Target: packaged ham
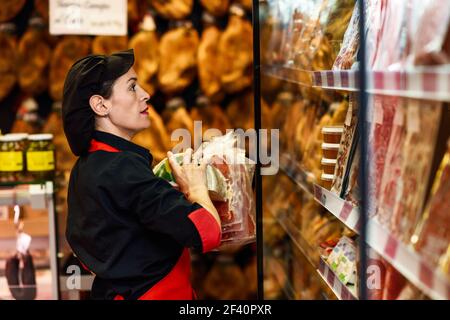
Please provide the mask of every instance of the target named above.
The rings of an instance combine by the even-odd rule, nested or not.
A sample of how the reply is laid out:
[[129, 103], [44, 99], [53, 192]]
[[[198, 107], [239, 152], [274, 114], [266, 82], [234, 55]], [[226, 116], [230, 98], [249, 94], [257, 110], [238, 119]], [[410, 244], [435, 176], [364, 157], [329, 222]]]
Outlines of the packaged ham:
[[442, 104], [437, 102], [408, 99], [406, 113], [406, 134], [402, 150], [403, 155], [400, 174], [396, 181], [399, 198], [396, 199], [392, 217], [390, 223], [394, 233], [399, 235], [400, 239], [409, 242], [411, 236], [422, 214], [424, 205], [436, 141], [442, 110]]
[[[239, 136], [232, 131], [223, 136], [215, 137], [210, 141], [203, 143], [194, 155], [195, 158], [207, 161], [207, 185], [210, 197], [219, 214], [222, 225], [222, 248], [233, 245], [241, 245], [255, 241], [256, 232], [254, 195], [252, 185], [255, 163], [246, 157], [244, 149], [240, 148], [239, 140]], [[175, 179], [167, 159], [165, 159], [153, 169], [155, 175], [169, 181], [176, 187]], [[176, 154], [176, 161], [182, 162], [182, 154]]]
[[41, 93], [48, 88], [48, 67], [50, 63], [51, 55], [51, 49], [45, 29], [44, 21], [40, 18], [32, 18], [30, 21], [30, 26], [20, 40], [18, 47], [18, 55], [17, 59], [18, 67], [18, 79], [22, 90], [32, 95]]
[[64, 81], [67, 74], [70, 68], [76, 61], [89, 54], [91, 46], [91, 41], [88, 37], [74, 36], [64, 36], [61, 41], [59, 41], [53, 52], [50, 65], [50, 73], [49, 77], [50, 83], [50, 94], [54, 101], [62, 101]]
[[255, 166], [253, 161], [245, 157], [245, 151], [240, 135], [230, 132], [225, 135], [220, 137], [214, 137], [210, 142], [204, 142], [196, 152], [197, 157], [201, 157], [222, 173], [226, 180], [227, 190], [226, 201], [221, 203], [220, 207], [217, 207], [222, 223], [222, 247], [233, 245], [240, 245], [254, 241], [256, 233], [254, 193], [253, 194], [252, 184]]
[[16, 51], [17, 44], [16, 39], [14, 35], [15, 30], [15, 26], [12, 24], [2, 24], [0, 27], [0, 47], [2, 48], [0, 51], [0, 101], [2, 100], [9, 94], [17, 80], [16, 71], [17, 66], [15, 60], [16, 62], [17, 49]]
[[157, 73], [160, 59], [159, 54], [159, 42], [156, 30], [156, 26], [152, 15], [146, 14], [140, 26], [140, 30], [130, 39], [128, 46], [134, 49], [135, 59], [134, 68], [137, 74], [141, 86], [149, 95], [153, 95], [155, 93], [157, 84]]
[[340, 146], [338, 153], [336, 166], [334, 176], [335, 174], [335, 179], [332, 186], [331, 191], [339, 195], [346, 190], [343, 186], [346, 175], [348, 168], [352, 162], [351, 156], [352, 145], [354, 150], [356, 147], [356, 142], [354, 138], [357, 125], [358, 117], [358, 109], [357, 100], [356, 96], [352, 94], [349, 99], [349, 105], [346, 117], [344, 124], [344, 130], [341, 137]]
[[203, 14], [203, 21], [204, 29], [202, 33], [197, 53], [198, 65], [198, 71], [200, 86], [203, 93], [208, 97], [216, 101], [223, 99], [223, 93], [221, 90], [221, 79], [222, 71], [219, 53], [219, 45], [222, 32], [215, 23], [214, 19], [211, 15]]
[[386, 70], [386, 68], [398, 69], [403, 68], [408, 54], [407, 31], [407, 15], [408, 1], [385, 1], [385, 5], [383, 7], [383, 25], [377, 41], [377, 51], [373, 61], [372, 68], [376, 70]]
[[412, 42], [411, 47], [411, 56], [412, 64], [417, 65], [433, 65], [446, 64], [450, 63], [450, 8], [448, 0], [437, 0], [429, 1], [411, 0], [409, 20], [409, 36]]
[[450, 223], [450, 141], [449, 139], [447, 151], [443, 158], [438, 171], [435, 177], [429, 202], [414, 234], [411, 239], [415, 249], [420, 252], [423, 257], [428, 261], [434, 264], [438, 263], [440, 257], [445, 254], [450, 243], [450, 232], [448, 227]]
[[369, 191], [369, 215], [376, 215], [377, 201], [380, 197], [381, 182], [384, 170], [386, 160], [386, 156], [393, 126], [395, 111], [399, 102], [397, 97], [375, 95], [370, 97], [369, 102], [369, 117], [370, 129], [368, 137], [369, 153], [369, 185], [368, 183]]
[[359, 25], [360, 17], [359, 12], [358, 3], [356, 3], [353, 10], [353, 13], [343, 39], [340, 50], [336, 58], [332, 68], [334, 70], [342, 70], [351, 69], [353, 64], [357, 61], [357, 55], [359, 47], [359, 41], [360, 37], [359, 30]]
[[405, 101], [401, 99], [395, 110], [393, 125], [385, 160], [385, 165], [381, 182], [380, 193], [377, 210], [378, 220], [384, 225], [389, 226], [391, 217], [394, 210], [396, 200], [401, 196], [400, 184], [398, 183], [401, 176], [401, 166], [405, 156], [402, 151], [406, 135], [406, 110]]
[[199, 37], [197, 31], [193, 28], [192, 23], [187, 21], [179, 24], [174, 28], [170, 30], [162, 36], [159, 47], [160, 64], [158, 72], [158, 80], [160, 88], [164, 93], [171, 94], [176, 93], [181, 91], [191, 84], [197, 73], [197, 51], [199, 43]]
[[10, 20], [14, 18], [21, 11], [24, 6], [26, 2], [25, 0], [3, 0], [0, 5], [0, 22], [5, 22]]
[[147, 0], [161, 16], [167, 19], [173, 19], [177, 20], [186, 18], [192, 12], [193, 4], [193, 0]]
[[205, 9], [212, 15], [220, 17], [226, 14], [229, 6], [229, 0], [200, 0], [200, 2]]
[[244, 13], [241, 7], [234, 5], [230, 7], [230, 14], [228, 24], [220, 39], [219, 45], [220, 65], [222, 69], [221, 80], [223, 89], [228, 93], [235, 93], [241, 91], [246, 88], [251, 86], [252, 82], [252, 63], [253, 61], [252, 26], [250, 22], [244, 18]]
[[365, 4], [366, 13], [365, 15], [366, 19], [365, 23], [366, 43], [366, 53], [367, 65], [372, 68], [379, 52], [379, 45], [381, 37], [383, 32], [387, 32], [383, 29], [385, 25], [384, 23], [386, 12], [386, 7], [389, 0], [368, 0]]

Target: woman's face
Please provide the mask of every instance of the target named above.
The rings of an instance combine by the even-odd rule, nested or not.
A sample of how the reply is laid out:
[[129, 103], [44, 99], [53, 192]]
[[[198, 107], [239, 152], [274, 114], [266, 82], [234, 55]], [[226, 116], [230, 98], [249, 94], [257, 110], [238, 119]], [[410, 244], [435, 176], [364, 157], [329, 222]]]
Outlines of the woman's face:
[[149, 127], [150, 125], [150, 120], [148, 114], [148, 106], [146, 102], [149, 98], [149, 94], [137, 83], [137, 76], [134, 69], [130, 68], [127, 73], [116, 79], [112, 89], [112, 94], [110, 98], [106, 100], [110, 105], [109, 119], [114, 126], [122, 132], [132, 136], [139, 131]]

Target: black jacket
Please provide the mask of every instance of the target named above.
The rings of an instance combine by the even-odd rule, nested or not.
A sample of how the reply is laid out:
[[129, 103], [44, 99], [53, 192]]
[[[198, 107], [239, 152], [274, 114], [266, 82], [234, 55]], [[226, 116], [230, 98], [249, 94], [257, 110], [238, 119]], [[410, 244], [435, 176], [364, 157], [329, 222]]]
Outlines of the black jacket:
[[111, 299], [118, 294], [126, 298], [135, 299], [139, 297], [167, 275], [177, 262], [185, 248], [195, 248], [202, 251], [211, 250], [211, 240], [215, 248], [220, 242], [220, 234], [205, 242], [205, 236], [189, 215], [202, 207], [198, 203], [191, 204], [183, 194], [175, 189], [166, 181], [155, 176], [151, 170], [152, 156], [148, 150], [115, 135], [96, 131], [94, 135], [94, 140], [120, 152], [105, 151], [101, 149], [79, 158], [71, 172], [68, 194], [68, 215], [66, 237], [73, 251], [84, 265], [96, 275], [92, 290], [92, 298]]

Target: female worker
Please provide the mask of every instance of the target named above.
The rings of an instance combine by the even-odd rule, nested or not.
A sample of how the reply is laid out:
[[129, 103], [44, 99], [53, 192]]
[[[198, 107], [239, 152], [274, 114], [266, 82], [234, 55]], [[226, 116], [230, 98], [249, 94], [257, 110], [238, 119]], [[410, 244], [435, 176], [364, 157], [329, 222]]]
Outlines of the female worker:
[[152, 156], [148, 150], [131, 142], [133, 135], [151, 125], [147, 113], [149, 96], [139, 85], [136, 73], [133, 68], [134, 56], [132, 49], [108, 56], [91, 55], [81, 59], [72, 66], [65, 79], [63, 102], [63, 125], [66, 136], [73, 153], [79, 157], [71, 172], [68, 193], [68, 214], [66, 236], [71, 247], [83, 265], [96, 275], [92, 288], [92, 298], [100, 299], [192, 299], [194, 294], [190, 282], [190, 260], [188, 248], [195, 248], [207, 252], [219, 246], [221, 237], [221, 228], [219, 216], [208, 195], [205, 170], [206, 164], [193, 161], [191, 148], [186, 153], [181, 166], [174, 161], [172, 153], [168, 152], [169, 162], [181, 191], [176, 190], [166, 181], [156, 177], [151, 170]]

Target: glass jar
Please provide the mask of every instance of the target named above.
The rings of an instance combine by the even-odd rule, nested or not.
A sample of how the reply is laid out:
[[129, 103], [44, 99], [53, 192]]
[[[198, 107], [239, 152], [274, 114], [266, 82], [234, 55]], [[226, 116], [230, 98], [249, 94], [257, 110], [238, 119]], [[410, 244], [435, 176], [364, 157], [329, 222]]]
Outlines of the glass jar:
[[55, 173], [55, 147], [53, 143], [53, 134], [34, 134], [28, 136], [28, 146], [26, 150], [26, 166], [28, 173], [34, 181], [35, 180], [44, 181], [53, 180]]
[[15, 133], [17, 134], [9, 134], [0, 136], [0, 182], [19, 182], [24, 181], [25, 176], [24, 153], [26, 148], [27, 138], [28, 134]]

